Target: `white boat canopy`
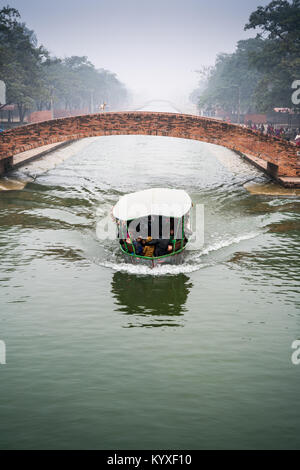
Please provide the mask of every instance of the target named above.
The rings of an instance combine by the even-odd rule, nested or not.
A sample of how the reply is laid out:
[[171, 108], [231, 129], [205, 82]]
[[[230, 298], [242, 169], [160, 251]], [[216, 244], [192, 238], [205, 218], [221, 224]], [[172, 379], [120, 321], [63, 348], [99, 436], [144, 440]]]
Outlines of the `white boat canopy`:
[[185, 191], [165, 188], [154, 188], [146, 190], [128, 194], [120, 198], [118, 202], [113, 209], [113, 216], [117, 219], [127, 221], [152, 215], [179, 218], [188, 213], [192, 206], [192, 202], [189, 196]]

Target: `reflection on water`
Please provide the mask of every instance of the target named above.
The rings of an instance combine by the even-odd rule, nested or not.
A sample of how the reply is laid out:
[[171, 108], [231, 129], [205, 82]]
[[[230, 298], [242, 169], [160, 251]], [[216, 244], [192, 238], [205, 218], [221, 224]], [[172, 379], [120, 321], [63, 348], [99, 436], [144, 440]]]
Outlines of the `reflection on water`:
[[[52, 157], [64, 160], [60, 165], [47, 167], [48, 158], [41, 162], [33, 162], [16, 172], [14, 179], [26, 178], [24, 190], [0, 191], [0, 338], [8, 344], [8, 365], [0, 370], [2, 406], [0, 402], [0, 448], [193, 448], [299, 448], [300, 414], [299, 400], [300, 370], [291, 363], [291, 344], [300, 335], [299, 296], [300, 196], [252, 194], [243, 187], [247, 181], [266, 182], [265, 177], [231, 151], [203, 143], [165, 137], [131, 136], [108, 136], [78, 142]], [[158, 186], [186, 190], [195, 204], [205, 205], [205, 246], [199, 251], [185, 252], [183, 264], [154, 267], [127, 263], [121, 253], [116, 240], [100, 240], [96, 235], [97, 223], [109, 212], [120, 196], [134, 191]], [[72, 157], [65, 161], [66, 152]]]
[[19, 181], [12, 178], [7, 178], [5, 177], [1, 178], [0, 176], [0, 191], [5, 191], [22, 190], [26, 186], [26, 182], [24, 181]]
[[292, 188], [286, 188], [281, 186], [281, 185], [271, 182], [272, 183], [248, 183], [244, 185], [245, 189], [246, 189], [252, 194], [276, 196], [295, 196], [300, 195], [300, 189]]
[[116, 306], [116, 310], [124, 314], [133, 316], [129, 321], [129, 326], [157, 327], [166, 326], [183, 326], [183, 321], [179, 319], [187, 309], [185, 305], [190, 291], [193, 286], [188, 276], [181, 274], [174, 276], [157, 277], [149, 276], [142, 276], [140, 277], [126, 273], [116, 272], [113, 276], [111, 286], [112, 295]]

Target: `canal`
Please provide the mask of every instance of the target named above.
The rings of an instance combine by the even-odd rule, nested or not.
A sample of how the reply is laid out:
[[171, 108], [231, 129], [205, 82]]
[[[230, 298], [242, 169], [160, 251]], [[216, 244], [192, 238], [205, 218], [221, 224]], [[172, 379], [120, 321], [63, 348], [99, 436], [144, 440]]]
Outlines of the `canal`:
[[[33, 162], [15, 172], [13, 178], [26, 182], [24, 190], [0, 191], [0, 339], [6, 343], [7, 364], [0, 366], [0, 448], [21, 449], [77, 448], [120, 449], [300, 448], [300, 407], [299, 403], [300, 367], [292, 363], [292, 343], [300, 337], [300, 285], [299, 281], [300, 211], [300, 195], [295, 197], [248, 193], [244, 186], [247, 182], [266, 183], [264, 176], [229, 150], [200, 142], [162, 137], [136, 136], [111, 136], [81, 140], [41, 161]], [[183, 265], [150, 269], [125, 263], [115, 242], [99, 240], [96, 233], [97, 222], [108, 212], [122, 194], [151, 187], [167, 187], [187, 190], [194, 202], [205, 206], [205, 244], [200, 250], [187, 252]]]

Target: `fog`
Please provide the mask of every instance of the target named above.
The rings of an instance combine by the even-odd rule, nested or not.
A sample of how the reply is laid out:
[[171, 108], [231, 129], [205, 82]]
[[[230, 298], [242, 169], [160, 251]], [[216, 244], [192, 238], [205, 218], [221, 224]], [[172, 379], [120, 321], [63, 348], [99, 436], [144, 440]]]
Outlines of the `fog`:
[[0, 6], [9, 5], [18, 9], [27, 26], [35, 31], [39, 41], [55, 56], [86, 55], [97, 67], [108, 69], [115, 73], [134, 95], [136, 104], [153, 99], [165, 99], [173, 101], [178, 107], [188, 101], [188, 96], [196, 86], [198, 77], [195, 71], [203, 65], [212, 65], [219, 52], [232, 52], [238, 40], [256, 35], [256, 33], [242, 30], [251, 13], [259, 5], [267, 5], [270, 0], [210, 0], [154, 0], [150, 2], [141, 0], [54, 0], [50, 2], [45, 0], [0, 0]]

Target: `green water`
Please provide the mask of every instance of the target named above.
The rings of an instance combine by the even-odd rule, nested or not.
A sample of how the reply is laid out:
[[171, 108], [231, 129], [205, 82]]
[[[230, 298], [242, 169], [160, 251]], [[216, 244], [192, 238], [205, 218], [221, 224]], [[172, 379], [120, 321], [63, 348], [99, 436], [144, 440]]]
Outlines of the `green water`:
[[[0, 340], [5, 341], [7, 350], [7, 365], [0, 365], [0, 449], [7, 449], [91, 449], [157, 449], [300, 448], [300, 406], [299, 401], [300, 367], [291, 364], [292, 342], [300, 337], [299, 292], [300, 198], [251, 195], [242, 187], [250, 179], [261, 183], [266, 180], [257, 171], [226, 149], [197, 142], [160, 137], [115, 136], [87, 140], [76, 143], [42, 162], [31, 163], [13, 176], [29, 181], [24, 190], [0, 192]], [[153, 269], [126, 264], [116, 244], [99, 240], [96, 235], [96, 223], [124, 193], [156, 186], [186, 189], [195, 202], [205, 205], [205, 245], [201, 250], [187, 252], [182, 266], [164, 266]]]

